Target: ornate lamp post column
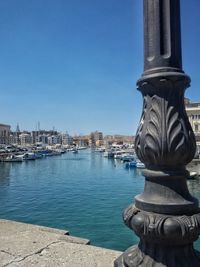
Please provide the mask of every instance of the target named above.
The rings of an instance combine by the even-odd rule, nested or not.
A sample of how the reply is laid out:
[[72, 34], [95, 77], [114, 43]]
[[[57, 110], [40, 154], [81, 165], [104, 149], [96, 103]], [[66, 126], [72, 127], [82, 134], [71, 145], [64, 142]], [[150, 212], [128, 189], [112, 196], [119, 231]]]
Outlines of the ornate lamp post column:
[[139, 245], [130, 248], [115, 261], [115, 267], [164, 267], [200, 267], [200, 254], [193, 247], [193, 243], [200, 233], [200, 213], [197, 200], [190, 195], [186, 181], [188, 174], [185, 167], [194, 157], [195, 149], [195, 139], [184, 108], [184, 91], [190, 84], [190, 79], [182, 69], [180, 23], [180, 0], [144, 0], [144, 5], [144, 72], [137, 84], [144, 98], [143, 111], [135, 142], [136, 152], [139, 158], [147, 166], [144, 172], [145, 180], [145, 187], [143, 193], [135, 197], [135, 204], [131, 204], [124, 212], [124, 220], [127, 226], [133, 230], [140, 238]]

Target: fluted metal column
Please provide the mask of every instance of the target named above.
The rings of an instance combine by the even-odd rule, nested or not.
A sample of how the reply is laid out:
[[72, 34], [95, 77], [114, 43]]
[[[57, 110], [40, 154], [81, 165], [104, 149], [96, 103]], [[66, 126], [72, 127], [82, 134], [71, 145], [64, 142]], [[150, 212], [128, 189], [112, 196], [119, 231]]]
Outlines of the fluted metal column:
[[160, 71], [181, 71], [182, 66], [181, 47], [180, 19], [180, 5], [179, 1], [159, 0], [144, 0], [144, 68], [146, 72], [154, 72], [158, 73]]
[[143, 110], [135, 142], [136, 152], [139, 158], [146, 166], [144, 173], [145, 179], [145, 187], [143, 193], [135, 197], [135, 203], [130, 205], [124, 212], [124, 220], [127, 226], [133, 230], [140, 238], [140, 243], [124, 252], [120, 258], [115, 261], [115, 267], [162, 267], [200, 267], [200, 254], [193, 247], [193, 242], [198, 238], [200, 231], [200, 213], [197, 200], [190, 195], [186, 181], [188, 174], [185, 167], [194, 157], [196, 147], [194, 135], [186, 114], [184, 104], [184, 90], [190, 86], [190, 79], [182, 69], [180, 21], [180, 0], [143, 0], [144, 4], [144, 71], [141, 78], [137, 83], [138, 87], [144, 97]]

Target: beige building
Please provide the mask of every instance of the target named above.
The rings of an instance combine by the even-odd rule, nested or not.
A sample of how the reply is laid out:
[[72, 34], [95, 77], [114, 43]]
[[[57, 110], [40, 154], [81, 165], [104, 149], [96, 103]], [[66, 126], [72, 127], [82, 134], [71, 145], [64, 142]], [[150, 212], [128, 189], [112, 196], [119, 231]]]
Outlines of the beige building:
[[197, 148], [200, 153], [200, 102], [192, 102], [188, 99], [185, 99], [185, 106], [188, 117], [193, 130], [196, 137], [197, 144]]
[[134, 136], [118, 135], [107, 135], [104, 137], [104, 141], [106, 145], [116, 144], [120, 145], [127, 144], [132, 144], [130, 145], [134, 144], [135, 137]]
[[0, 144], [9, 144], [10, 142], [10, 128], [12, 127], [8, 126], [10, 125], [0, 124]]
[[89, 143], [91, 147], [93, 147], [103, 145], [104, 141], [103, 143], [103, 133], [98, 131], [94, 131], [96, 132], [92, 132], [90, 135]]
[[30, 145], [32, 142], [32, 138], [30, 134], [31, 133], [24, 132], [19, 135], [20, 145], [23, 146]]

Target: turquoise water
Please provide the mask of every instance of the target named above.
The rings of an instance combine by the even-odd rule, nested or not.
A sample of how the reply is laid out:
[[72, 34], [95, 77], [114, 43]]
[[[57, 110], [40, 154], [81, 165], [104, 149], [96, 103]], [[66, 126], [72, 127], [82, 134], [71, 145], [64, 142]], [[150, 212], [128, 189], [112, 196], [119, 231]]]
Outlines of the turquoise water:
[[[49, 157], [39, 160], [20, 163], [0, 163], [0, 218], [9, 219], [68, 230], [72, 235], [90, 239], [93, 245], [120, 250], [124, 250], [128, 247], [138, 242], [138, 238], [123, 223], [121, 214], [123, 210], [133, 201], [133, 197], [143, 191], [144, 181], [140, 171], [125, 169], [123, 165], [119, 162], [105, 158], [100, 153], [90, 152], [90, 150], [83, 150], [77, 154], [67, 153], [61, 156]], [[190, 181], [189, 186], [193, 193], [200, 199], [200, 192], [199, 181]], [[200, 248], [200, 243], [196, 245]]]

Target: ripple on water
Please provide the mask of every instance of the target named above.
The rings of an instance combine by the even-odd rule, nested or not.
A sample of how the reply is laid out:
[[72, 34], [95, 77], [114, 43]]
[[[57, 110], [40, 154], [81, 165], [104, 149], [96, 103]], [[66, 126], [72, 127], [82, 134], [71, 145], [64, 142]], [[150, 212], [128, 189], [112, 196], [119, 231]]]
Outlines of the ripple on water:
[[[24, 222], [37, 224], [69, 230], [71, 234], [90, 239], [93, 245], [120, 250], [124, 250], [128, 247], [138, 242], [138, 238], [123, 224], [122, 217], [122, 211], [133, 201], [133, 197], [143, 191], [144, 179], [141, 175], [141, 171], [131, 170], [125, 169], [121, 163], [105, 158], [99, 153], [91, 153], [88, 151], [81, 151], [77, 156], [72, 153], [64, 154], [60, 156], [46, 158], [39, 160], [27, 162], [20, 164], [0, 164], [0, 217]], [[189, 184], [190, 189], [200, 200], [200, 189], [198, 181], [191, 181]], [[200, 248], [199, 241], [196, 245]]]

